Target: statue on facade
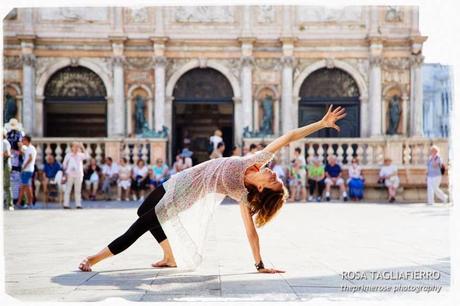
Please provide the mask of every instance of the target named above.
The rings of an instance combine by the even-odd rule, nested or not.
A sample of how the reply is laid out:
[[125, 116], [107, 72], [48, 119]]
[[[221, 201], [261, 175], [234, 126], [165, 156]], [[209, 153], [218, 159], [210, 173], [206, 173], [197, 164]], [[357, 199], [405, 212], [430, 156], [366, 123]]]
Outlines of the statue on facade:
[[262, 102], [263, 114], [263, 118], [262, 122], [261, 131], [260, 129], [261, 134], [268, 135], [273, 134], [272, 119], [273, 121], [273, 105], [272, 96], [268, 95], [267, 95]]
[[136, 99], [135, 106], [135, 116], [136, 120], [135, 125], [135, 133], [140, 135], [143, 131], [144, 125], [146, 124], [145, 115], [145, 103], [143, 97], [138, 95], [135, 99]]
[[167, 138], [168, 136], [168, 128], [165, 126], [163, 124], [162, 129], [163, 130], [157, 131], [152, 130], [154, 129], [149, 129], [148, 127], [148, 123], [144, 121], [144, 125], [142, 129], [142, 138]]
[[4, 115], [3, 122], [9, 122], [10, 119], [15, 117], [17, 114], [17, 110], [18, 112], [16, 100], [13, 96], [9, 95], [11, 94], [6, 94], [5, 100], [4, 111]]
[[391, 100], [389, 104], [389, 126], [387, 132], [388, 135], [395, 135], [397, 132], [397, 130], [401, 116], [401, 109], [398, 95], [394, 95]]

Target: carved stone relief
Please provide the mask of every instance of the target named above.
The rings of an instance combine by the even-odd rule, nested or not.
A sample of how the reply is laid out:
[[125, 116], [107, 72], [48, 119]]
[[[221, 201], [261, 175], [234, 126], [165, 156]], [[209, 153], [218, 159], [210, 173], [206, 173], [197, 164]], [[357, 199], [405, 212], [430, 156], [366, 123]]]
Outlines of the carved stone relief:
[[383, 83], [390, 83], [409, 84], [410, 80], [410, 62], [408, 58], [384, 58], [382, 66], [382, 79]]
[[126, 23], [130, 23], [141, 24], [149, 22], [149, 13], [148, 8], [144, 7], [139, 7], [141, 8], [125, 8], [124, 11], [124, 16]]
[[275, 7], [271, 5], [263, 5], [258, 7], [257, 20], [258, 23], [264, 24], [273, 23], [275, 20]]
[[174, 17], [176, 22], [187, 23], [210, 23], [214, 22], [221, 23], [229, 23], [234, 22], [234, 7], [226, 6], [182, 6], [175, 8]]
[[362, 23], [362, 7], [356, 6], [333, 7], [313, 6], [299, 6], [296, 11], [297, 15], [297, 21], [303, 23], [333, 23], [337, 24], [344, 23]]
[[385, 22], [395, 23], [402, 22], [403, 22], [404, 14], [403, 9], [402, 7], [394, 6], [389, 6], [386, 8], [385, 17]]
[[76, 22], [100, 21], [107, 21], [109, 16], [109, 8], [105, 7], [91, 7], [93, 8], [87, 7], [51, 7], [47, 8], [39, 8], [39, 15], [41, 20], [57, 21]]

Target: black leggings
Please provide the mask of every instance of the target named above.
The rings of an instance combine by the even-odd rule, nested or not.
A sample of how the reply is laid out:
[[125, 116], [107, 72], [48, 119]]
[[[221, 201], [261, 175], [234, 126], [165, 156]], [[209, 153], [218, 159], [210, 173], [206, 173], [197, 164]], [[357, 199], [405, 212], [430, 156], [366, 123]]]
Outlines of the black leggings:
[[150, 231], [159, 244], [160, 243], [167, 238], [160, 224], [155, 212], [155, 207], [165, 193], [164, 187], [161, 185], [149, 194], [137, 211], [139, 217], [124, 234], [119, 237], [110, 243], [108, 247], [112, 254], [118, 254], [125, 250], [135, 242], [140, 237], [146, 232]]

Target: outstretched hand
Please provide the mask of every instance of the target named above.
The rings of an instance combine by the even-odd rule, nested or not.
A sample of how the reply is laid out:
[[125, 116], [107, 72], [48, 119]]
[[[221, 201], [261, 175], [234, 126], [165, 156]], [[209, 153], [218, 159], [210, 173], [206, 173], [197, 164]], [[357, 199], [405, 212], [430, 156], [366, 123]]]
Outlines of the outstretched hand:
[[340, 132], [340, 128], [337, 124], [336, 126], [336, 121], [343, 119], [346, 115], [345, 110], [346, 109], [339, 106], [333, 110], [332, 111], [332, 106], [331, 104], [327, 112], [321, 121], [322, 121], [325, 127], [333, 128]]
[[259, 269], [258, 272], [261, 273], [285, 273], [285, 271], [274, 269], [266, 268], [262, 268], [264, 269]]

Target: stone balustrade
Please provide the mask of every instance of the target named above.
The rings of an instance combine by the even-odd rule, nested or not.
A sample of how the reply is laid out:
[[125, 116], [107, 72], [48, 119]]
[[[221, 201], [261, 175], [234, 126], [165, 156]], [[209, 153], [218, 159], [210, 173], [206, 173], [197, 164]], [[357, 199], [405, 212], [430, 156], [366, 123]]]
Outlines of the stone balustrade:
[[[449, 161], [448, 140], [439, 138], [434, 139], [430, 139], [419, 137], [373, 137], [371, 138], [306, 138], [290, 144], [285, 149], [281, 151], [281, 159], [284, 164], [292, 158], [293, 154], [296, 147], [300, 147], [307, 160], [310, 160], [313, 156], [318, 155], [321, 161], [325, 162], [328, 157], [334, 154], [337, 156], [338, 162], [346, 167], [354, 156], [358, 159], [363, 168], [380, 168], [385, 157], [390, 157], [396, 166], [406, 168], [419, 168], [426, 167], [426, 162], [429, 155], [430, 145], [435, 144], [440, 148], [441, 156], [444, 161]], [[262, 143], [269, 144], [273, 139], [271, 138], [244, 138], [244, 146], [248, 147], [252, 143]]]
[[166, 139], [148, 139], [126, 138], [43, 138], [35, 137], [33, 143], [37, 149], [37, 159], [36, 163], [40, 168], [43, 164], [45, 156], [51, 154], [55, 156], [56, 160], [62, 162], [65, 156], [70, 150], [72, 142], [77, 141], [82, 143], [89, 155], [99, 163], [106, 157], [110, 156], [116, 161], [124, 157], [131, 163], [136, 163], [140, 158], [148, 163], [153, 163], [156, 158], [161, 158], [167, 162], [167, 144]]

